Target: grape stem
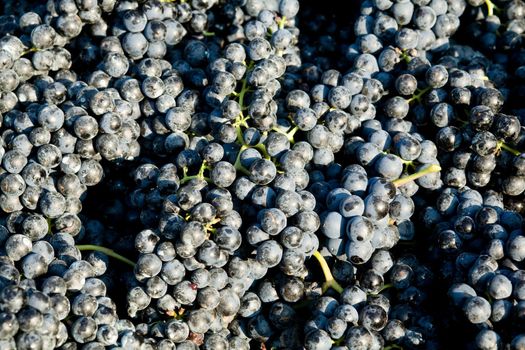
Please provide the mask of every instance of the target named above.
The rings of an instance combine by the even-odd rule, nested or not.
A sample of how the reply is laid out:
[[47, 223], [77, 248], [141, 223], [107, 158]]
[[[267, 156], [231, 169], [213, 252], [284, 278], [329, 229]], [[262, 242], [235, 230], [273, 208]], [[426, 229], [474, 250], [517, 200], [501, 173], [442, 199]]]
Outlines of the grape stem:
[[407, 64], [411, 62], [412, 58], [409, 53], [408, 53], [406, 49], [401, 49], [396, 47], [395, 50], [399, 55], [399, 58], [403, 59]]
[[215, 218], [210, 222], [205, 225], [204, 224], [205, 231], [206, 229], [207, 238], [209, 237], [210, 233], [213, 234], [215, 234], [217, 230], [214, 226], [216, 224], [220, 222], [222, 220], [219, 218]]
[[238, 98], [239, 105], [241, 106], [241, 110], [245, 107], [244, 104], [244, 97], [245, 95], [249, 90], [247, 79], [248, 74], [253, 68], [254, 63], [252, 61], [247, 67], [246, 71], [245, 76], [242, 80], [241, 90], [240, 92], [236, 94]]
[[248, 148], [250, 148], [246, 145], [244, 145], [239, 149], [236, 160], [234, 164], [234, 168], [238, 171], [248, 176], [250, 175], [250, 172], [242, 165], [240, 161], [241, 153]]
[[415, 165], [413, 161], [407, 161], [403, 160], [403, 163], [405, 167], [405, 170], [409, 171], [408, 170], [408, 169], [415, 170], [416, 165]]
[[283, 29], [285, 25], [287, 19], [286, 16], [283, 16], [278, 22], [278, 27], [279, 29]]
[[[246, 106], [244, 104], [244, 98], [246, 93], [250, 91], [247, 81], [247, 75], [253, 68], [254, 64], [252, 61], [247, 67], [246, 76], [242, 80], [241, 90], [238, 92], [234, 92], [233, 94], [238, 100], [238, 102], [241, 108], [241, 111], [235, 120], [233, 124], [236, 130], [237, 142], [241, 147], [238, 152], [236, 160], [234, 164], [235, 169], [246, 175], [250, 175], [250, 172], [241, 164], [240, 159], [241, 153], [246, 149], [251, 147], [258, 150], [266, 159], [270, 159], [269, 155], [264, 144], [260, 143], [254, 146], [250, 146], [245, 143], [241, 126], [247, 128], [250, 126], [246, 123], [250, 119], [250, 115], [244, 116], [242, 111], [246, 109]], [[292, 138], [295, 131], [292, 132], [291, 136]]]
[[392, 345], [389, 345], [385, 347], [384, 346], [384, 350], [392, 350], [396, 349], [399, 350], [403, 350], [403, 347], [399, 345], [395, 344], [390, 344]]
[[34, 52], [41, 51], [38, 48], [34, 47], [28, 49], [27, 50], [22, 52], [21, 56], [27, 55], [28, 54]]
[[426, 175], [437, 172], [441, 171], [441, 167], [436, 164], [432, 164], [425, 168], [426, 169], [421, 170], [418, 172], [402, 178], [392, 181], [393, 185], [397, 188], [398, 188], [408, 183]]
[[266, 146], [262, 143], [260, 143], [252, 147], [254, 148], [260, 152], [262, 152], [261, 153], [265, 159], [269, 159], [271, 158], [267, 151]]
[[236, 131], [237, 142], [241, 145], [244, 145], [244, 141], [241, 128], [240, 125], [236, 125], [235, 127]]
[[248, 86], [247, 77], [248, 73], [253, 69], [254, 62], [250, 62], [247, 67], [246, 71], [245, 76], [242, 80], [241, 88], [239, 92], [233, 92], [232, 95], [235, 96], [239, 104], [241, 110], [234, 123], [233, 124], [236, 130], [237, 138], [237, 143], [243, 146], [245, 145], [242, 131], [241, 126], [248, 128], [247, 120], [249, 120], [251, 116], [244, 116], [242, 111], [247, 109], [244, 103], [245, 94], [250, 90]]
[[185, 166], [183, 169], [183, 177], [179, 183], [184, 184], [189, 181], [193, 179], [201, 179], [209, 183], [212, 182], [210, 178], [204, 176], [204, 171], [206, 170], [210, 170], [212, 169], [208, 166], [206, 161], [203, 161], [199, 170], [198, 174], [189, 176], [188, 174], [187, 176], [187, 170], [188, 170]]
[[332, 339], [332, 344], [336, 346], [339, 346], [343, 344], [345, 340], [344, 335], [343, 337], [333, 340]]
[[411, 62], [412, 59], [411, 58], [407, 53], [403, 50], [400, 56], [407, 64]]
[[377, 293], [371, 293], [368, 295], [377, 295], [384, 291], [385, 290], [393, 287], [394, 285], [391, 283], [387, 283], [389, 284], [385, 284]]
[[241, 112], [233, 124], [236, 130], [237, 139], [237, 143], [241, 145], [245, 144], [242, 131], [241, 126], [248, 128], [249, 127], [247, 123], [247, 121], [251, 118], [248, 116], [245, 117], [243, 113]]
[[50, 218], [47, 218], [46, 221], [47, 221], [48, 229], [48, 234], [52, 234], [52, 223]]
[[318, 261], [320, 265], [323, 272], [325, 278], [325, 282], [322, 287], [323, 293], [327, 291], [330, 287], [339, 293], [343, 293], [343, 287], [335, 280], [327, 263], [323, 256], [321, 255], [319, 251], [315, 251], [313, 255]]
[[423, 95], [433, 89], [431, 87], [427, 87], [423, 89], [418, 89], [416, 93], [409, 99], [408, 100], [409, 103], [413, 103], [411, 102], [416, 101], [419, 103]]
[[502, 141], [499, 141], [497, 145], [498, 147], [498, 149], [502, 149], [514, 155], [515, 156], [520, 156], [522, 153], [519, 151], [509, 146]]
[[182, 320], [184, 316], [185, 311], [187, 311], [183, 308], [178, 309], [180, 310], [170, 310], [166, 312], [167, 315], [174, 318], [178, 320]]
[[294, 141], [294, 136], [299, 129], [299, 127], [297, 126], [293, 127], [293, 128], [286, 132], [274, 126], [273, 128], [272, 126], [272, 130], [281, 134], [285, 135], [290, 143], [293, 144], [294, 144], [295, 140]]
[[495, 11], [498, 12], [501, 10], [490, 0], [485, 0], [485, 3], [487, 7], [487, 16], [493, 16]]
[[76, 245], [77, 248], [81, 251], [97, 251], [105, 254], [116, 259], [133, 267], [135, 267], [135, 263], [132, 261], [123, 256], [108, 248], [96, 245]]

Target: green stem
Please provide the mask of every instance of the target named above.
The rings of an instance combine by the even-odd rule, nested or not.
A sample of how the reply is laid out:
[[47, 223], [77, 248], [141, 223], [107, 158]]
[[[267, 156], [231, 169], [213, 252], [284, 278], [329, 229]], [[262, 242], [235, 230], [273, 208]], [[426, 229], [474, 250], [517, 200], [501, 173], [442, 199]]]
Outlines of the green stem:
[[237, 125], [235, 126], [237, 138], [237, 143], [242, 146], [245, 145], [243, 136], [242, 131], [240, 125]]
[[279, 22], [278, 25], [279, 29], [283, 29], [287, 19], [286, 16], [283, 16]]
[[385, 290], [391, 288], [395, 286], [391, 283], [387, 284], [385, 284], [378, 292], [374, 293], [368, 293], [367, 295], [373, 296], [377, 296], [378, 295]]
[[343, 337], [333, 340], [332, 339], [332, 344], [336, 346], [339, 346], [343, 344], [345, 340], [345, 339], [344, 335]]
[[404, 49], [401, 53], [400, 57], [404, 60], [407, 64], [411, 62], [412, 58], [407, 54], [405, 50]]
[[391, 283], [387, 283], [389, 284], [385, 284], [380, 290], [379, 293], [383, 292], [385, 290], [393, 287], [394, 285]]
[[322, 287], [323, 293], [330, 288], [331, 288], [338, 292], [338, 293], [342, 293], [343, 291], [343, 287], [335, 280], [327, 263], [323, 256], [321, 255], [319, 251], [315, 251], [313, 255], [318, 261], [320, 265], [323, 272], [325, 278], [325, 282]]
[[300, 127], [296, 126], [286, 133], [286, 135], [290, 143], [293, 144], [295, 143], [294, 137], [296, 133], [299, 129], [299, 128]]
[[103, 246], [91, 245], [76, 245], [77, 248], [81, 251], [97, 251], [105, 254], [116, 259], [129, 265], [133, 267], [135, 267], [135, 263], [132, 261], [119, 254], [108, 248], [102, 247]]
[[233, 124], [236, 130], [237, 139], [237, 143], [242, 146], [243, 145], [245, 145], [243, 134], [241, 127], [242, 126], [246, 128], [248, 128], [247, 120], [251, 119], [248, 115], [246, 118], [242, 112], [241, 110], [241, 112]]
[[239, 149], [238, 154], [236, 160], [234, 164], [235, 169], [240, 172], [248, 176], [250, 175], [250, 172], [241, 164], [240, 159], [241, 153], [249, 147], [246, 145], [244, 145]]
[[272, 126], [271, 130], [284, 135], [286, 134], [286, 132], [282, 130], [277, 126], [273, 125], [275, 126]]
[[209, 183], [213, 182], [212, 181], [209, 177], [206, 177], [197, 175], [193, 175], [191, 176], [187, 176], [183, 177], [180, 181], [181, 184], [184, 184], [194, 179], [200, 179], [205, 181]]
[[243, 116], [245, 115], [241, 112], [240, 116], [238, 117], [238, 121], [236, 121], [239, 125], [244, 127], [247, 128], [250, 126], [248, 125], [247, 122], [250, 118], [249, 116]]
[[184, 308], [180, 308], [177, 310], [173, 310], [166, 312], [167, 315], [174, 318], [175, 319], [179, 320], [183, 320], [185, 313], [186, 310]]
[[392, 181], [395, 187], [400, 187], [410, 182], [428, 174], [437, 172], [441, 171], [441, 167], [436, 164], [432, 164], [425, 168], [426, 169], [421, 170], [418, 172], [402, 178]]
[[33, 47], [27, 50], [22, 52], [21, 56], [23, 56], [30, 53], [39, 51], [39, 49], [35, 47]]
[[497, 145], [498, 149], [502, 149], [514, 155], [515, 156], [520, 156], [522, 153], [515, 149], [509, 146], [502, 141], [499, 141]]
[[242, 79], [241, 91], [238, 94], [238, 101], [242, 111], [245, 106], [244, 105], [244, 97], [246, 93], [249, 89], [247, 84], [247, 78], [246, 78], [249, 72], [253, 67], [253, 62], [248, 65], [248, 66], [244, 79]]
[[239, 93], [239, 104], [241, 107], [241, 111], [244, 106], [244, 96], [248, 90], [247, 88], [248, 82], [248, 81], [245, 77], [242, 81], [241, 91]]
[[190, 175], [192, 176], [187, 175], [187, 169], [185, 166], [183, 169], [183, 177], [180, 181], [181, 184], [184, 184], [193, 179], [200, 179], [205, 181], [209, 183], [212, 181], [209, 177], [205, 177], [204, 175], [204, 171], [207, 170], [211, 170], [210, 166], [209, 168], [206, 161], [203, 161], [200, 168], [198, 173], [195, 175]]
[[489, 16], [493, 16], [495, 11], [497, 12], [502, 11], [490, 0], [485, 0], [485, 3], [487, 7], [487, 15]]
[[[396, 157], [400, 159], [400, 160], [403, 164], [405, 168], [405, 170], [411, 169], [415, 169], [415, 166], [414, 161], [405, 160], [399, 156], [395, 154], [393, 154]], [[392, 154], [391, 153], [387, 150], [385, 151], [381, 151], [381, 154], [386, 155]]]
[[256, 149], [262, 154], [265, 159], [269, 159], [271, 158], [266, 149], [265, 145], [262, 143], [260, 143], [252, 147]]
[[241, 90], [238, 92], [234, 92], [233, 94], [237, 99], [241, 109], [241, 111], [238, 116], [237, 116], [233, 125], [236, 129], [237, 139], [238, 144], [242, 146], [245, 144], [241, 128], [241, 126], [248, 128], [247, 120], [251, 118], [248, 116], [245, 117], [242, 111], [246, 110], [248, 108], [244, 104], [245, 95], [249, 90], [247, 79], [247, 73], [251, 70], [253, 66], [253, 61], [248, 66], [247, 71], [245, 76], [242, 80]]
[[207, 164], [206, 160], [203, 160], [203, 161], [199, 170], [198, 176], [200, 177], [204, 177], [204, 171], [206, 170], [210, 170], [210, 169]]
[[384, 350], [395, 350], [393, 349], [399, 350], [403, 350], [403, 347], [399, 345], [395, 344], [391, 344], [391, 345], [386, 346], [385, 345]]
[[296, 141], [294, 141], [294, 136], [299, 129], [298, 125], [286, 132], [282, 130], [278, 127], [274, 126], [273, 128], [272, 126], [272, 130], [281, 134], [285, 135], [290, 143], [292, 144]]
[[417, 90], [416, 94], [415, 94], [407, 101], [410, 103], [412, 103], [414, 101], [420, 102], [422, 96], [429, 91], [433, 89], [430, 87], [425, 87], [427, 88]]
[[216, 224], [220, 222], [222, 220], [219, 218], [215, 218], [215, 219], [208, 223], [204, 226], [206, 231], [208, 235], [208, 237], [210, 233], [215, 234], [217, 230], [214, 226]]
[[215, 32], [204, 31], [202, 32], [203, 36], [207, 37], [211, 37], [216, 35]]
[[415, 170], [415, 166], [416, 167], [414, 163], [412, 162], [414, 161], [403, 161], [404, 167], [405, 165], [405, 170], [408, 171], [409, 169], [414, 170]]

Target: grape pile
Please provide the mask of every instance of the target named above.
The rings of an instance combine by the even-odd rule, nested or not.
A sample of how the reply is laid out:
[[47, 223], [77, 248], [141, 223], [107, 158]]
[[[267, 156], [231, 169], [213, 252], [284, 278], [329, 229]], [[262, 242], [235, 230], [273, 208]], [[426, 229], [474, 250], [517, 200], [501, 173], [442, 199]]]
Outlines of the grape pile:
[[14, 0], [0, 3], [0, 349], [41, 350], [55, 349], [234, 350], [525, 349], [525, 127], [525, 40], [525, 2], [521, 0], [373, 0], [317, 2], [306, 0]]

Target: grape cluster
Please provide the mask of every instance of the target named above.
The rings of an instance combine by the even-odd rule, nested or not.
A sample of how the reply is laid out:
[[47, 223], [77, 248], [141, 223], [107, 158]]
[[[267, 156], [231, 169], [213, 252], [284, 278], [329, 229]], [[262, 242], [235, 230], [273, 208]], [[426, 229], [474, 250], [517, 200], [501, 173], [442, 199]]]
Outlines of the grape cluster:
[[435, 316], [428, 309], [430, 287], [435, 283], [433, 275], [429, 268], [421, 264], [415, 256], [410, 254], [402, 254], [396, 261], [388, 250], [378, 250], [373, 255], [368, 264], [358, 272], [357, 280], [343, 289], [336, 288], [340, 294], [336, 296], [322, 296], [310, 304], [310, 311], [313, 316], [303, 327], [306, 335], [304, 347], [309, 348], [321, 349], [330, 348], [331, 343], [336, 348], [374, 349], [391, 348], [417, 348], [421, 347], [432, 348], [438, 346]]
[[0, 349], [115, 349], [202, 350], [299, 349], [313, 350], [430, 349], [521, 349], [525, 347], [525, 237], [523, 226], [525, 191], [525, 111], [521, 102], [525, 92], [525, 63], [522, 38], [525, 3], [521, 0], [367, 0], [323, 3], [293, 0], [52, 0], [44, 1], [4, 1], [0, 6]]
[[447, 188], [440, 194], [434, 207], [427, 207], [424, 212], [424, 221], [433, 234], [429, 238], [432, 249], [432, 260], [439, 260], [439, 274], [447, 284], [450, 310], [454, 315], [450, 322], [467, 322], [477, 325], [490, 321], [493, 325], [493, 329], [470, 329], [471, 335], [478, 347], [488, 346], [493, 348], [503, 341], [503, 336], [513, 342], [519, 342], [521, 327], [511, 328], [505, 326], [510, 322], [520, 323], [521, 307], [520, 289], [522, 284], [521, 279], [521, 270], [517, 267], [523, 259], [520, 243], [522, 230], [521, 217], [516, 212], [505, 209], [501, 194], [493, 191], [488, 191], [483, 195], [476, 190], [465, 187], [459, 191], [453, 188]]

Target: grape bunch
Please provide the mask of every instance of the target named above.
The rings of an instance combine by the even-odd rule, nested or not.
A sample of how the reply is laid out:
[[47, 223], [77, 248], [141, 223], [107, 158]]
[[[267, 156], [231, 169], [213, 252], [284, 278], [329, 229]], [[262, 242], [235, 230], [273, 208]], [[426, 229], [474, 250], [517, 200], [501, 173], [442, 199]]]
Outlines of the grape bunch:
[[521, 0], [368, 0], [323, 3], [306, 0], [12, 0], [0, 4], [0, 349], [42, 350], [55, 349], [247, 350], [504, 349], [525, 349], [525, 235], [523, 231], [525, 208], [525, 107], [525, 58], [523, 46], [525, 3]]

